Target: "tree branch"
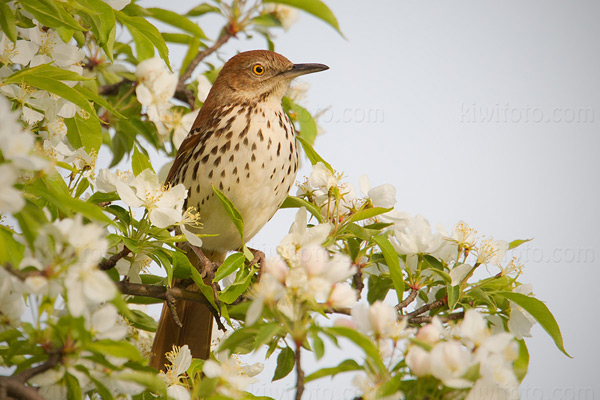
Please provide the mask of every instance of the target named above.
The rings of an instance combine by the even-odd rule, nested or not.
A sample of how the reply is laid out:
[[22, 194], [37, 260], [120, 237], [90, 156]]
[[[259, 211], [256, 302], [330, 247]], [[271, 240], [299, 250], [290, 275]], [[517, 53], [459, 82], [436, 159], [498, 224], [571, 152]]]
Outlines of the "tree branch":
[[113, 84], [105, 85], [98, 87], [98, 94], [101, 95], [117, 95], [121, 86], [129, 84], [133, 84], [136, 83], [128, 79], [124, 79], [120, 81]]
[[112, 256], [108, 259], [105, 259], [100, 262], [98, 266], [100, 270], [106, 271], [111, 269], [116, 266], [117, 262], [121, 259], [129, 255], [132, 252], [126, 247], [124, 247], [121, 251]]
[[[433, 317], [427, 316], [416, 316], [408, 319], [408, 323], [411, 324], [416, 324], [431, 323]], [[464, 312], [457, 312], [459, 313], [450, 314], [446, 316], [439, 317], [439, 318], [442, 322], [446, 322], [463, 318], [464, 316]]]
[[396, 311], [400, 311], [404, 308], [409, 305], [414, 301], [418, 294], [418, 290], [412, 289], [411, 290], [411, 291], [407, 297], [402, 302], [397, 305], [396, 306]]
[[431, 303], [425, 305], [421, 307], [406, 315], [409, 319], [412, 317], [418, 316], [424, 313], [433, 309], [441, 307], [446, 304], [447, 300], [443, 299], [444, 300], [438, 300]]
[[295, 359], [297, 378], [295, 400], [301, 400], [305, 387], [304, 388], [305, 380], [305, 375], [301, 365], [301, 353], [302, 343], [297, 341], [295, 342], [296, 348], [295, 355]]
[[208, 308], [215, 318], [218, 328], [222, 330], [226, 330], [220, 319], [220, 314], [211, 304], [202, 293], [176, 287], [168, 288], [164, 286], [145, 284], [141, 284], [122, 281], [116, 283], [117, 288], [121, 291], [122, 294], [155, 298], [168, 302], [169, 298], [180, 300], [196, 302], [203, 304]]
[[187, 89], [186, 81], [191, 78], [193, 72], [201, 61], [216, 51], [222, 46], [233, 36], [226, 27], [221, 35], [213, 45], [197, 53], [197, 54], [188, 65], [179, 79], [175, 95], [176, 98], [188, 104], [192, 110], [195, 108], [195, 97], [193, 93], [190, 89]]
[[0, 377], [0, 399], [10, 398], [30, 400], [43, 400], [43, 398], [38, 392], [36, 388], [27, 385], [27, 381], [36, 375], [53, 368], [58, 364], [61, 358], [61, 354], [57, 352], [58, 353], [51, 353], [45, 362], [35, 367], [23, 371], [17, 375], [6, 377]]

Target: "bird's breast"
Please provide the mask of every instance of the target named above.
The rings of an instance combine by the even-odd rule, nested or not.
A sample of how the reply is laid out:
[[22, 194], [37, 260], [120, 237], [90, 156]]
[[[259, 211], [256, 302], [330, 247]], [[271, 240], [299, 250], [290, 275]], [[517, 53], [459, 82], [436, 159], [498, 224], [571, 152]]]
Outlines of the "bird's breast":
[[214, 195], [213, 186], [223, 192], [236, 207], [243, 217], [245, 240], [249, 240], [275, 213], [289, 192], [294, 182], [298, 166], [298, 158], [295, 136], [292, 125], [279, 103], [275, 105], [267, 102], [251, 106], [233, 106], [214, 121], [213, 128], [203, 130], [201, 138], [191, 154], [187, 173], [182, 174], [180, 181], [189, 189], [187, 205], [196, 207], [201, 216], [202, 228], [201, 233], [219, 235], [203, 238], [203, 249], [230, 250], [239, 248], [242, 242], [236, 229], [218, 198]]

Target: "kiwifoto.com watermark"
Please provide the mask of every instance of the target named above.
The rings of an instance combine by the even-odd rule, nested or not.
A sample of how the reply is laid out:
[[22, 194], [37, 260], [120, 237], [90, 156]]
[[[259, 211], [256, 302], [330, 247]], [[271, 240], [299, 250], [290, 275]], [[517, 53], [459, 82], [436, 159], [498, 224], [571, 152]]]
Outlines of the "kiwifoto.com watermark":
[[383, 108], [375, 107], [349, 107], [341, 109], [333, 107], [328, 107], [324, 108], [317, 108], [312, 114], [319, 123], [353, 123], [374, 124], [383, 123], [385, 120], [385, 113]]
[[508, 103], [485, 104], [471, 103], [461, 103], [459, 122], [464, 123], [497, 124], [506, 124], [529, 123], [535, 124], [550, 123], [564, 123], [587, 124], [596, 122], [595, 111], [592, 107], [563, 107], [545, 108], [528, 105], [515, 105]]

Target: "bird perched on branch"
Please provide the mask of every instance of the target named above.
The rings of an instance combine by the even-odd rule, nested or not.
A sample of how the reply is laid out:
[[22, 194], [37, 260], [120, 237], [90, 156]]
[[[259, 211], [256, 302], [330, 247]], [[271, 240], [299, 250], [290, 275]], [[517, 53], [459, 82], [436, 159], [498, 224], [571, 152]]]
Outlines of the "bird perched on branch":
[[[188, 190], [187, 207], [195, 207], [199, 212], [203, 233], [217, 235], [204, 237], [201, 251], [211, 262], [218, 263], [223, 261], [228, 251], [240, 249], [243, 241], [221, 202], [214, 193], [213, 186], [225, 194], [240, 212], [244, 222], [244, 242], [253, 237], [274, 214], [286, 197], [295, 180], [298, 164], [298, 157], [294, 128], [283, 109], [282, 100], [293, 79], [301, 75], [322, 71], [329, 68], [322, 64], [294, 64], [280, 54], [263, 50], [256, 50], [241, 53], [231, 58], [221, 70], [189, 133], [181, 145], [166, 180], [167, 185], [184, 184]], [[173, 345], [188, 345], [194, 358], [209, 358], [213, 316], [206, 306], [198, 303], [179, 301], [174, 304], [182, 326], [177, 325], [166, 305], [163, 309], [153, 346], [152, 366], [158, 369], [164, 368], [166, 352], [170, 351]], [[207, 282], [211, 271], [202, 271]]]

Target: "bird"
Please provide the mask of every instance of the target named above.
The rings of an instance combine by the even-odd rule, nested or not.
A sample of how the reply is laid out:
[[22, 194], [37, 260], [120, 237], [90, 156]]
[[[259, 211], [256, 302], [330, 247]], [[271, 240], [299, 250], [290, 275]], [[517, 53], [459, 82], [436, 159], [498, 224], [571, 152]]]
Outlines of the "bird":
[[[215, 236], [203, 236], [200, 250], [213, 263], [221, 263], [229, 251], [237, 250], [257, 233], [272, 217], [284, 201], [294, 183], [298, 167], [298, 154], [294, 126], [283, 109], [282, 101], [295, 77], [329, 69], [327, 65], [315, 63], [295, 64], [280, 54], [266, 50], [253, 50], [239, 53], [228, 60], [220, 71], [187, 136], [181, 144], [165, 181], [166, 185], [184, 184], [188, 192], [186, 207], [195, 207], [202, 223], [201, 233]], [[157, 369], [165, 369], [166, 353], [176, 346], [188, 345], [193, 357], [207, 359], [210, 353], [213, 315], [204, 304], [181, 301], [176, 301], [175, 308], [182, 326], [175, 322], [168, 307], [164, 305], [153, 344], [150, 365]], [[224, 193], [241, 214], [243, 221], [243, 240], [212, 187]]]

